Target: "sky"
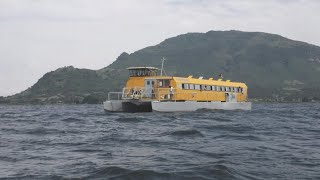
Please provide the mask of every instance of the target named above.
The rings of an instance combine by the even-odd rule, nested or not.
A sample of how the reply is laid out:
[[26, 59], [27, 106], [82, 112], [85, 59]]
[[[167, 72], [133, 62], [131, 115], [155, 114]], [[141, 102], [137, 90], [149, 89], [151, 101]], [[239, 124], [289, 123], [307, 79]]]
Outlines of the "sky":
[[320, 0], [270, 0], [266, 1], [254, 0], [0, 0], [0, 96], [6, 96], [21, 92], [34, 84], [46, 73], [61, 67], [72, 65], [77, 68], [100, 69], [109, 65], [123, 52], [132, 53], [145, 47], [155, 45], [168, 38], [190, 32], [206, 32], [212, 30], [233, 30], [266, 32], [280, 35], [297, 40], [320, 46]]

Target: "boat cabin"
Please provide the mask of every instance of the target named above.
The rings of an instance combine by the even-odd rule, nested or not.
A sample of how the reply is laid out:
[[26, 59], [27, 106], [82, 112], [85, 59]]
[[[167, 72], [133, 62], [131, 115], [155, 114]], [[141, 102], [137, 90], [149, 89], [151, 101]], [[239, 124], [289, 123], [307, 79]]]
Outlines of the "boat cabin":
[[209, 102], [213, 101], [224, 102], [241, 102], [247, 100], [247, 87], [244, 83], [238, 82], [232, 82], [229, 80], [225, 81], [221, 79], [216, 80], [212, 78], [206, 79], [202, 77], [196, 78], [191, 77], [193, 76], [185, 77], [161, 76], [158, 75], [159, 68], [154, 67], [129, 67], [129, 78], [127, 82], [125, 87], [122, 92], [122, 99], [133, 99], [152, 100], [152, 99], [160, 101], [188, 101]]

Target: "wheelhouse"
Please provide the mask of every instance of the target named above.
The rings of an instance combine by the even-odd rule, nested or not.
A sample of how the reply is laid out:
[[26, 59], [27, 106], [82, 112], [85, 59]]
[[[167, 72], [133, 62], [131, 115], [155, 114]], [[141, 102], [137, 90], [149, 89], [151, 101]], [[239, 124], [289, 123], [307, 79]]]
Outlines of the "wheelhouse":
[[158, 70], [160, 69], [153, 67], [131, 67], [127, 68], [129, 71], [129, 76], [131, 77], [135, 77], [152, 76], [157, 76], [158, 74]]

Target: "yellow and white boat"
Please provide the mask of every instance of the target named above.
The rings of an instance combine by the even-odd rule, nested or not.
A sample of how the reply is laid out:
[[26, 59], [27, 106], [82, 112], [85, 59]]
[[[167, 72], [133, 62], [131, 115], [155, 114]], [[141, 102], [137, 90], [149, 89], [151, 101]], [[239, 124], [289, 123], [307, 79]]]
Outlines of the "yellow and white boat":
[[139, 112], [147, 112], [156, 111], [165, 112], [188, 111], [195, 111], [199, 109], [211, 109], [234, 110], [238, 109], [243, 110], [251, 110], [251, 102], [247, 102], [248, 92], [248, 88], [245, 83], [237, 82], [233, 82], [229, 80], [224, 81], [223, 79], [212, 79], [214, 78], [204, 79], [203, 77], [195, 78], [191, 76], [185, 77], [163, 76], [158, 74], [159, 69], [154, 67], [128, 67], [130, 77], [122, 91], [123, 92], [110, 92], [108, 95], [108, 100], [104, 102], [104, 108], [106, 111]]

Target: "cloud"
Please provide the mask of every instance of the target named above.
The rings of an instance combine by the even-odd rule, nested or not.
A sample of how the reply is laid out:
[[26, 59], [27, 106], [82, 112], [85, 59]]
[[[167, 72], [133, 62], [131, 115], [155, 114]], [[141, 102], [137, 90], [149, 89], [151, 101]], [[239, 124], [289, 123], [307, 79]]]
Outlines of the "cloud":
[[271, 0], [267, 1], [243, 0], [117, 0], [0, 0], [0, 85], [0, 96], [13, 94], [21, 91], [32, 85], [45, 73], [62, 66], [72, 65], [82, 68], [98, 69], [106, 66], [116, 59], [116, 57], [124, 51], [131, 53], [147, 46], [154, 45], [170, 37], [189, 32], [206, 32], [210, 30], [229, 30], [233, 29], [247, 31], [260, 31], [278, 34], [294, 39], [320, 45], [320, 38], [318, 34], [320, 27], [318, 21], [320, 5], [320, 1], [312, 0]]

